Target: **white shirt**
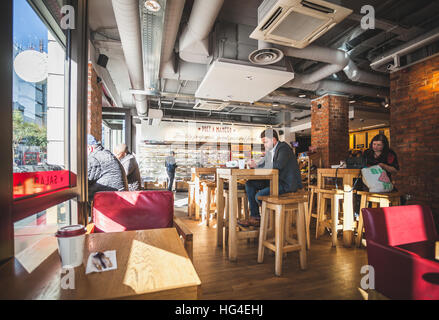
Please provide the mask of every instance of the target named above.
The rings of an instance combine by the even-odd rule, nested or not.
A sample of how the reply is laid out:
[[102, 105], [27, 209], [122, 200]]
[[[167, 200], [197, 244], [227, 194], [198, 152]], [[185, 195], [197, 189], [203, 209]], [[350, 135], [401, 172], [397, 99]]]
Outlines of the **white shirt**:
[[272, 155], [272, 160], [271, 158], [272, 162], [273, 162], [275, 151], [275, 150], [279, 142], [278, 141], [271, 151]]

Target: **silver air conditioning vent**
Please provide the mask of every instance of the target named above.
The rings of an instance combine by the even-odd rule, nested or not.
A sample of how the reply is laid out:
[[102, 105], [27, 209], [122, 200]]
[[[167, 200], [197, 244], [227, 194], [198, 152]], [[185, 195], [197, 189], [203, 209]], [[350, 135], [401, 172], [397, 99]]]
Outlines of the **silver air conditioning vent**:
[[283, 52], [281, 50], [274, 48], [265, 48], [263, 49], [259, 49], [252, 52], [249, 56], [249, 61], [250, 61], [255, 64], [260, 65], [267, 65], [276, 63], [280, 61], [284, 56]]
[[352, 13], [352, 10], [337, 5], [324, 0], [265, 0], [258, 9], [259, 24], [250, 36], [251, 38], [273, 43], [299, 48], [305, 47], [325, 33]]
[[212, 101], [200, 100], [196, 100], [196, 102], [193, 108], [196, 109], [206, 110], [213, 111], [220, 111], [222, 110], [230, 104], [228, 102], [218, 101]]

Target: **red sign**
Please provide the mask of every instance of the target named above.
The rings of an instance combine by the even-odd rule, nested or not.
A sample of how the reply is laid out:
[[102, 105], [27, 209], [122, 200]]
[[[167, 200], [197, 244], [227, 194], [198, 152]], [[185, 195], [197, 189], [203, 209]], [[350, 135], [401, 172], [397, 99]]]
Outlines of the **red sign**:
[[70, 172], [67, 170], [60, 170], [58, 171], [30, 172], [18, 173], [13, 173], [13, 195], [14, 199], [26, 196], [44, 193], [71, 186], [70, 179]]

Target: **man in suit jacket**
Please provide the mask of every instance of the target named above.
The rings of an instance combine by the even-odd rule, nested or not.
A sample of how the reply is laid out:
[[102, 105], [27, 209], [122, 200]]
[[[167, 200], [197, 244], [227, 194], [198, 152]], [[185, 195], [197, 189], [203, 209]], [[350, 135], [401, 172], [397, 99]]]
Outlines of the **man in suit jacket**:
[[[297, 161], [292, 149], [286, 142], [280, 142], [276, 130], [271, 129], [267, 129], [260, 135], [266, 151], [264, 158], [257, 165], [253, 160], [249, 163], [251, 168], [258, 168], [275, 169], [279, 170], [279, 194], [295, 192], [302, 187], [301, 176]], [[240, 225], [248, 225], [259, 226], [259, 221], [260, 217], [259, 206], [261, 203], [258, 199], [259, 196], [265, 196], [270, 194], [270, 185], [269, 180], [249, 180], [246, 184], [246, 191], [249, 202], [251, 217], [249, 221], [241, 221]]]

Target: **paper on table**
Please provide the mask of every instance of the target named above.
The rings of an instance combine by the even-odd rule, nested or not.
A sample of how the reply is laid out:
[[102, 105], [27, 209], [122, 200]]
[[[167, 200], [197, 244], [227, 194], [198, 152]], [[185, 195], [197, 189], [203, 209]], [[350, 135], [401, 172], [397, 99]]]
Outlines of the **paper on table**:
[[94, 264], [93, 263], [93, 256], [98, 252], [94, 252], [90, 254], [88, 258], [86, 270], [86, 274], [88, 274], [94, 272], [103, 272], [117, 269], [116, 251], [115, 250], [111, 250], [109, 251], [105, 251], [104, 253], [106, 257], [110, 259], [112, 266], [110, 267], [105, 268], [105, 270], [102, 266], [102, 270], [98, 270]]

